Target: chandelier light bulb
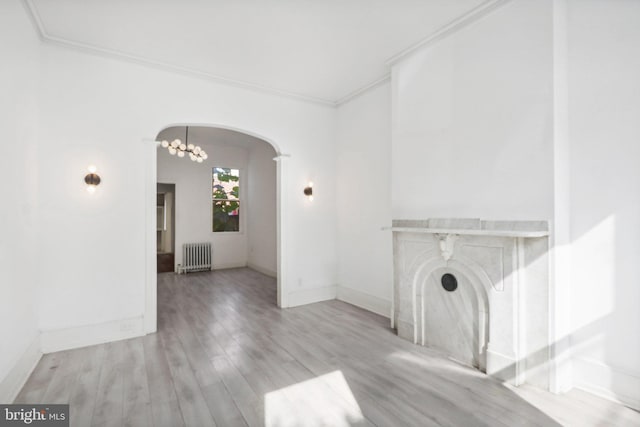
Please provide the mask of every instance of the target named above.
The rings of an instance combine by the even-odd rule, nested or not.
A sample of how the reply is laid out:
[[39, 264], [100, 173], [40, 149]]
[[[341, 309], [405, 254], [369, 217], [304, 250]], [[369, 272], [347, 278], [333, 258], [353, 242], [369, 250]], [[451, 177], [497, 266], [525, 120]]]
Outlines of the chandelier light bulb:
[[97, 169], [95, 165], [89, 165], [87, 169], [89, 173], [94, 174], [97, 172]]
[[181, 139], [177, 138], [171, 141], [163, 140], [159, 142], [159, 145], [167, 149], [170, 155], [176, 155], [181, 158], [188, 156], [193, 161], [199, 163], [203, 163], [208, 157], [207, 153], [199, 146], [188, 142], [188, 133], [189, 129], [187, 126], [185, 134], [184, 144]]

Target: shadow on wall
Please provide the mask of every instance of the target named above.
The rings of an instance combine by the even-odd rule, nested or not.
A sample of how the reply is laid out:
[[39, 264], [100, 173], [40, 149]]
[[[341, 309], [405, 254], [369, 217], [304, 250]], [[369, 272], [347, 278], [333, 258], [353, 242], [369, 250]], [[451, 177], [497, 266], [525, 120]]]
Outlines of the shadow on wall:
[[[555, 356], [557, 360], [563, 361], [567, 360], [571, 363], [576, 386], [618, 401], [637, 409], [640, 403], [637, 392], [632, 390], [640, 382], [638, 372], [630, 372], [610, 365], [611, 352], [624, 345], [624, 339], [637, 342], [630, 342], [630, 348], [638, 343], [637, 324], [631, 323], [631, 329], [618, 329], [615, 325], [622, 322], [627, 324], [632, 313], [628, 310], [623, 311], [628, 302], [619, 290], [617, 271], [623, 269], [625, 258], [619, 257], [616, 250], [621, 231], [616, 225], [616, 214], [605, 214], [597, 222], [573, 231], [571, 249], [573, 257], [571, 291], [571, 326], [570, 333], [548, 346], [531, 351], [526, 357], [530, 360], [545, 360], [539, 357], [561, 349]], [[583, 264], [576, 261], [582, 259], [599, 259], [598, 263]], [[507, 367], [501, 374], [507, 373], [512, 367]]]
[[[618, 270], [623, 268], [629, 257], [620, 257], [617, 253], [620, 237], [615, 214], [603, 215], [600, 221], [582, 228], [580, 233], [574, 233], [570, 248], [574, 256], [572, 278], [571, 283], [556, 283], [557, 288], [572, 287], [568, 306], [562, 308], [570, 311], [570, 327], [566, 328], [567, 333], [550, 341], [533, 343], [516, 361], [491, 372], [495, 377], [515, 381], [516, 366], [526, 367], [527, 376], [544, 378], [536, 374], [545, 375], [545, 362], [552, 357], [563, 371], [573, 372], [574, 386], [623, 403], [634, 408], [640, 406], [638, 391], [640, 376], [637, 372], [638, 366], [630, 368], [623, 365], [615, 366], [616, 360], [630, 360], [629, 356], [638, 346], [637, 323], [632, 321], [635, 312], [629, 309], [629, 290], [624, 283], [618, 283]], [[477, 306], [470, 307], [458, 307], [453, 318], [432, 336], [440, 343], [453, 340], [449, 334], [459, 330], [466, 331], [459, 323], [466, 317], [476, 317]], [[424, 290], [416, 291], [423, 299], [427, 293], [431, 301], [436, 301], [428, 311], [438, 312], [440, 306], [445, 306], [453, 300], [440, 301]], [[423, 281], [416, 275], [415, 282], [422, 286], [437, 287], [443, 294], [440, 284], [429, 275]], [[481, 330], [463, 334], [466, 339], [461, 341], [472, 343], [475, 352], [477, 336], [484, 336]], [[449, 268], [439, 271], [438, 278], [452, 269], [463, 276], [460, 269], [448, 263]], [[440, 349], [448, 348], [449, 353], [460, 360], [464, 351], [452, 352], [446, 345], [437, 345]], [[526, 268], [536, 264], [542, 257], [526, 258]], [[597, 259], [598, 262], [578, 264], [575, 259]], [[417, 313], [426, 316], [418, 304]], [[411, 337], [416, 331], [405, 328]], [[510, 282], [509, 278], [514, 272], [504, 277], [505, 282]], [[441, 256], [435, 256], [440, 263], [444, 263]], [[475, 303], [471, 295], [466, 300]], [[438, 320], [442, 315], [436, 313], [434, 317]], [[418, 342], [420, 342], [420, 329], [418, 329]], [[569, 385], [562, 381], [563, 387]], [[449, 263], [456, 261], [455, 256]], [[493, 339], [489, 335], [488, 343]]]

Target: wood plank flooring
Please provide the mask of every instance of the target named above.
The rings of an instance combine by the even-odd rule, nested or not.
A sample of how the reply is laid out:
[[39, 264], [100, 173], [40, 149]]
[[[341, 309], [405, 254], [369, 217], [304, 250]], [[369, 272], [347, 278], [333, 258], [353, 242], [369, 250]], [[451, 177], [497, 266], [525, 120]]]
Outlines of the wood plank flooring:
[[186, 275], [160, 274], [158, 282], [159, 314], [159, 333], [144, 337], [45, 355], [18, 396], [16, 403], [71, 403], [71, 424], [77, 426], [353, 426], [613, 426], [640, 425], [640, 413], [576, 390], [560, 397], [529, 387], [511, 388], [450, 360], [429, 349], [417, 346], [398, 338], [389, 327], [386, 319], [337, 300], [284, 310], [276, 308], [276, 280], [248, 269], [234, 269]]

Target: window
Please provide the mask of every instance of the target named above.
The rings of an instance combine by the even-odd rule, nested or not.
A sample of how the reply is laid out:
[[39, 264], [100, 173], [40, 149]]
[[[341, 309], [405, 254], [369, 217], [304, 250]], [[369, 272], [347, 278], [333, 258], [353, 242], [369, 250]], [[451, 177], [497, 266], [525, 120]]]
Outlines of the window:
[[213, 207], [212, 212], [212, 232], [236, 232], [240, 231], [240, 199], [239, 195], [240, 179], [240, 173], [239, 169], [214, 167], [212, 171], [212, 201]]

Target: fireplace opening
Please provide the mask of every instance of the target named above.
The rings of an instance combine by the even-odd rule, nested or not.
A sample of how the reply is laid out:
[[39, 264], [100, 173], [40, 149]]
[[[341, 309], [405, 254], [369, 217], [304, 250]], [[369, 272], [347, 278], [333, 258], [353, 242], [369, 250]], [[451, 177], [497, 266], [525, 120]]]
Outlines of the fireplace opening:
[[443, 275], [441, 279], [441, 283], [444, 289], [449, 292], [452, 292], [456, 290], [458, 285], [457, 280], [455, 276], [449, 273], [447, 273]]

